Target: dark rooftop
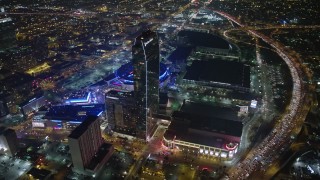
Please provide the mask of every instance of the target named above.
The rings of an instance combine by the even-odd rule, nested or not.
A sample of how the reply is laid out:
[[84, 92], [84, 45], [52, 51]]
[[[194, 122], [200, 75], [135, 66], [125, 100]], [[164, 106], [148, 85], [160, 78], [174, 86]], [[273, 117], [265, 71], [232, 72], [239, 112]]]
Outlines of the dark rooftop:
[[188, 123], [188, 128], [194, 129], [211, 132], [222, 134], [229, 135], [237, 137], [241, 137], [242, 131], [242, 126], [243, 126], [241, 121], [234, 121], [217, 117], [212, 117], [200, 114], [195, 114], [184, 112], [177, 112], [177, 111], [172, 114], [174, 120], [181, 119], [179, 120], [187, 121]]
[[80, 137], [88, 128], [93, 122], [97, 120], [97, 116], [88, 116], [81, 124], [74, 129], [68, 137], [71, 138], [76, 139]]
[[12, 72], [6, 69], [0, 69], [0, 80], [2, 80], [11, 75], [12, 73]]
[[82, 121], [86, 119], [87, 116], [96, 116], [103, 111], [105, 111], [105, 105], [103, 104], [90, 104], [88, 105], [69, 105], [55, 106], [51, 107], [47, 113], [46, 112], [45, 118], [49, 119], [62, 120]]
[[7, 128], [3, 126], [1, 126], [0, 129], [0, 135], [2, 135], [5, 131]]
[[15, 131], [15, 130], [2, 126], [0, 128], [0, 135], [6, 135], [4, 136], [11, 135], [16, 132]]
[[8, 135], [13, 135], [15, 132], [15, 130], [11, 129], [7, 129], [2, 133], [7, 136]]
[[0, 83], [2, 87], [0, 87], [0, 89], [4, 87], [5, 86], [10, 88], [14, 88], [23, 84], [27, 83], [31, 83], [31, 82], [34, 78], [31, 76], [30, 75], [16, 72], [15, 73], [11, 75], [4, 78], [5, 79], [0, 80]]
[[198, 81], [210, 81], [222, 83], [226, 83], [231, 85], [243, 87], [250, 88], [250, 67], [242, 63], [233, 61], [227, 61], [216, 59], [212, 59], [208, 60], [198, 61], [193, 61], [191, 66], [188, 66], [186, 76], [185, 74], [184, 79]]
[[178, 33], [178, 36], [183, 37], [187, 37], [190, 43], [194, 46], [200, 46], [214, 48], [225, 49], [229, 49], [229, 44], [227, 41], [220, 37], [212, 34], [200, 32], [184, 30]]
[[168, 100], [168, 94], [166, 93], [159, 92], [159, 104], [167, 104]]
[[[241, 137], [242, 131], [243, 126], [241, 120], [237, 117], [238, 108], [221, 107], [197, 103], [187, 102], [182, 106], [181, 111], [175, 111], [172, 115], [172, 122], [169, 127], [165, 135], [166, 138], [172, 138], [176, 135], [178, 139], [194, 143], [207, 145], [217, 147], [221, 147], [225, 143], [224, 141], [237, 138]], [[216, 137], [212, 134], [218, 134], [224, 138], [216, 136]], [[209, 133], [196, 133], [200, 131]], [[229, 138], [234, 137], [236, 138]]]
[[186, 60], [188, 56], [189, 56], [192, 51], [192, 48], [190, 47], [179, 47], [173, 51], [168, 58], [168, 60], [172, 61], [173, 62], [181, 60]]
[[51, 67], [53, 70], [60, 70], [66, 68], [67, 68], [74, 65], [76, 62], [74, 61], [65, 61], [59, 64], [57, 64]]
[[156, 35], [156, 33], [150, 30], [147, 30], [143, 32], [137, 37], [136, 36], [136, 41], [134, 42], [139, 43], [139, 40], [147, 41], [151, 38]]
[[223, 119], [231, 121], [242, 121], [238, 118], [237, 114], [239, 110], [239, 107], [232, 107], [234, 108], [228, 107], [223, 107], [210, 105], [199, 103], [189, 102], [185, 102], [181, 108], [180, 113], [178, 110], [177, 113], [188, 114], [193, 114], [197, 116], [202, 116], [216, 118]]

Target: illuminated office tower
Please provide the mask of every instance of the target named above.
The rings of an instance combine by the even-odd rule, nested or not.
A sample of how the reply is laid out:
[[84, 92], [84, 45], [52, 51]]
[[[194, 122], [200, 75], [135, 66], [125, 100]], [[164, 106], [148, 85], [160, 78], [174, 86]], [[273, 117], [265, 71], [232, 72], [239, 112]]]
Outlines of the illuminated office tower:
[[138, 110], [133, 95], [133, 91], [127, 91], [111, 90], [106, 93], [105, 100], [106, 109], [108, 120], [108, 124], [110, 128], [114, 131], [122, 134], [126, 134], [132, 136], [137, 136], [137, 130], [136, 126], [137, 124]]
[[137, 37], [132, 47], [132, 59], [134, 70], [134, 97], [139, 111], [137, 119], [137, 136], [141, 138], [148, 139], [155, 129], [155, 122], [153, 122], [152, 117], [153, 114], [157, 113], [159, 101], [159, 68], [160, 64], [159, 47], [159, 40], [156, 32], [151, 31], [147, 30]]

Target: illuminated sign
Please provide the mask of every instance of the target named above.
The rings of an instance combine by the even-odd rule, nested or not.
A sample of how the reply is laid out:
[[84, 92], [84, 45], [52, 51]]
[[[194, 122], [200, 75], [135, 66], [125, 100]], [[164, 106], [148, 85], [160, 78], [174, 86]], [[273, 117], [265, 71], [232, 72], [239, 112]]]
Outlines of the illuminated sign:
[[70, 99], [66, 102], [70, 101], [68, 102], [72, 103], [80, 103], [89, 102], [89, 99], [91, 95], [91, 92], [89, 92], [86, 98], [82, 99]]
[[42, 122], [32, 122], [32, 127], [39, 127], [44, 128], [45, 126], [46, 125]]
[[225, 152], [221, 152], [221, 156], [222, 158], [226, 158], [227, 157], [227, 153]]
[[257, 101], [256, 100], [252, 100], [250, 106], [252, 108], [256, 108], [257, 104]]

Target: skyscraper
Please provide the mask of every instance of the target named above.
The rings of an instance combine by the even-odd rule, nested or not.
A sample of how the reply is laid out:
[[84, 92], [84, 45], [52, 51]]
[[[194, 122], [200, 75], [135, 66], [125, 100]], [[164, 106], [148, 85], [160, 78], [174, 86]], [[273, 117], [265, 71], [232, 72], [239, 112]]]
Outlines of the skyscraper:
[[11, 129], [7, 129], [6, 127], [0, 127], [0, 154], [6, 154], [10, 156], [13, 156], [17, 151], [18, 145], [17, 141], [17, 137], [15, 131]]
[[101, 135], [100, 124], [97, 116], [87, 116], [89, 117], [85, 120], [78, 126], [74, 129], [68, 137], [69, 146], [73, 164], [75, 170], [82, 172], [90, 172], [94, 173], [98, 171], [109, 158], [113, 151], [113, 145], [104, 143], [103, 139]]
[[137, 136], [143, 138], [148, 138], [153, 132], [155, 128], [155, 123], [152, 119], [152, 114], [156, 113], [158, 109], [159, 99], [159, 68], [160, 64], [159, 45], [159, 40], [156, 32], [150, 31], [152, 30], [147, 30], [137, 37], [132, 47], [132, 59], [134, 70], [134, 95], [137, 106], [139, 109], [139, 114], [137, 120], [138, 121], [137, 126], [138, 132]]
[[109, 128], [116, 132], [133, 136], [137, 136], [137, 129], [136, 127], [137, 123], [138, 111], [133, 94], [133, 91], [128, 92], [128, 91], [111, 90], [106, 93], [105, 101]]

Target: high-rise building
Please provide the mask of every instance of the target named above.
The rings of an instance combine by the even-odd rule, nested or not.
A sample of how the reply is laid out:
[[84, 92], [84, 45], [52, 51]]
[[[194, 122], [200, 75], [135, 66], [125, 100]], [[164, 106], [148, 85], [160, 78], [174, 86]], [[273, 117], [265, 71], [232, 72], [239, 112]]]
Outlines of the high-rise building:
[[107, 116], [109, 127], [111, 129], [116, 132], [133, 136], [136, 136], [138, 130], [136, 125], [138, 121], [137, 122], [137, 118], [139, 114], [138, 108], [137, 108], [133, 94], [133, 91], [128, 92], [128, 91], [111, 90], [106, 93], [105, 100]]
[[113, 151], [113, 145], [104, 143], [101, 133], [99, 120], [97, 116], [87, 116], [89, 117], [85, 120], [78, 126], [74, 129], [68, 137], [68, 142], [70, 147], [70, 151], [74, 168], [76, 171], [85, 172], [89, 172], [94, 173], [98, 171], [109, 158]]
[[9, 112], [6, 101], [3, 97], [2, 99], [2, 94], [0, 94], [0, 118], [5, 116], [9, 114]]
[[134, 95], [137, 106], [139, 109], [138, 121], [137, 126], [138, 132], [137, 136], [141, 138], [147, 138], [151, 135], [155, 128], [155, 124], [152, 119], [152, 114], [157, 113], [159, 101], [159, 71], [160, 65], [159, 44], [159, 40], [156, 32], [150, 31], [152, 30], [147, 30], [137, 37], [132, 47], [132, 59], [134, 70], [133, 69], [134, 79]]
[[[10, 48], [14, 46], [16, 41], [15, 36], [15, 32], [16, 26], [15, 24], [10, 17], [6, 17], [0, 16], [0, 50], [2, 50]], [[1, 10], [5, 11], [4, 10], [2, 7]]]
[[15, 131], [11, 129], [7, 129], [6, 127], [0, 127], [0, 154], [6, 154], [10, 156], [13, 156], [17, 151], [17, 137]]

